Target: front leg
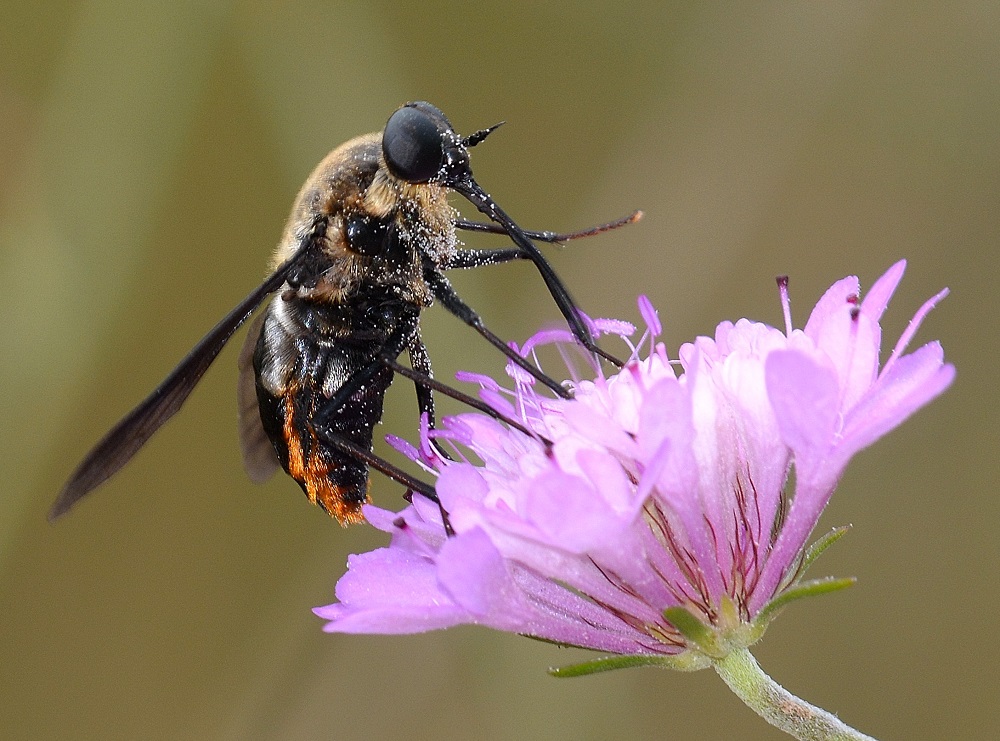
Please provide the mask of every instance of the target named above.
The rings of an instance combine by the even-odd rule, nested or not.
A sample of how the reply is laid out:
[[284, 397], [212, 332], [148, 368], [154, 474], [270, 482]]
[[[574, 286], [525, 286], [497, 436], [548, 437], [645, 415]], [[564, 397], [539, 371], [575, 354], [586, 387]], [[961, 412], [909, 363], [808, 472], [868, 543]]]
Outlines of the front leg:
[[[418, 331], [413, 333], [407, 347], [411, 368], [418, 374], [428, 379], [433, 379], [433, 374], [429, 355]], [[420, 415], [426, 414], [431, 428], [435, 427], [435, 404], [431, 388], [427, 385], [415, 380], [414, 384]], [[395, 361], [395, 357], [382, 356], [386, 359]]]
[[[408, 350], [420, 415], [427, 415], [430, 428], [436, 427], [435, 412], [435, 403], [433, 393], [434, 379], [429, 355], [418, 331], [414, 333], [408, 346]], [[431, 438], [430, 442], [438, 454], [448, 460], [456, 460], [435, 440]], [[392, 368], [399, 367], [392, 357], [383, 356], [383, 363]]]
[[515, 248], [503, 248], [499, 249], [486, 249], [462, 250], [455, 253], [450, 259], [440, 266], [442, 270], [459, 269], [466, 269], [501, 264], [517, 260], [524, 260], [529, 259], [528, 255], [522, 250]]
[[559, 396], [566, 399], [572, 398], [571, 393], [557, 381], [544, 374], [540, 369], [517, 353], [487, 328], [477, 313], [459, 297], [445, 276], [430, 261], [425, 261], [424, 270], [424, 279], [434, 295], [448, 311], [475, 330], [509, 359], [538, 381], [546, 386]]

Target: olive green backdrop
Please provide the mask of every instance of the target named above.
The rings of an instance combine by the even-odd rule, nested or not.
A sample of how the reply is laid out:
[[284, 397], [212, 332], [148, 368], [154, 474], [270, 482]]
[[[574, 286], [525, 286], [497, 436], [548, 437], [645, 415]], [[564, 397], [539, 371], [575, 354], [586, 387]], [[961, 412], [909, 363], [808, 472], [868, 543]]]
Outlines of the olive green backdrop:
[[[568, 681], [549, 679], [544, 669], [584, 655], [473, 627], [413, 637], [326, 636], [308, 608], [329, 601], [348, 554], [384, 542], [364, 526], [344, 531], [314, 508], [285, 476], [255, 488], [240, 470], [233, 395], [239, 334], [177, 418], [114, 480], [54, 527], [44, 517], [58, 488], [93, 441], [155, 385], [213, 323], [260, 281], [298, 185], [328, 149], [357, 134], [377, 129], [407, 99], [432, 100], [466, 133], [505, 118], [509, 124], [474, 152], [474, 169], [484, 186], [527, 228], [575, 229], [643, 208], [647, 218], [637, 227], [546, 252], [589, 313], [636, 319], [635, 295], [649, 294], [660, 308], [669, 347], [741, 315], [781, 323], [774, 275], [789, 273], [796, 323], [834, 279], [856, 272], [866, 286], [902, 256], [911, 266], [886, 319], [888, 348], [921, 302], [946, 284], [953, 293], [928, 319], [917, 340], [941, 339], [959, 377], [949, 393], [853, 463], [821, 525], [855, 525], [817, 569], [860, 579], [855, 589], [789, 608], [755, 651], [764, 668], [793, 691], [881, 739], [997, 738], [998, 582], [997, 260], [1000, 235], [1000, 7], [995, 3], [517, 3], [493, 8], [471, 3], [170, 2], [4, 0], [0, 27], [0, 737], [15, 739], [515, 739], [782, 739], [741, 705], [715, 675], [636, 670]], [[500, 335], [518, 340], [559, 316], [535, 272], [520, 264], [458, 276], [456, 285]], [[426, 314], [425, 336], [441, 378], [465, 368], [498, 372], [499, 357], [437, 307]], [[414, 436], [416, 408], [409, 383], [392, 388], [382, 431]], [[373, 496], [383, 506], [399, 504], [400, 486], [376, 477]], [[473, 245], [501, 244], [500, 238], [472, 236]]]

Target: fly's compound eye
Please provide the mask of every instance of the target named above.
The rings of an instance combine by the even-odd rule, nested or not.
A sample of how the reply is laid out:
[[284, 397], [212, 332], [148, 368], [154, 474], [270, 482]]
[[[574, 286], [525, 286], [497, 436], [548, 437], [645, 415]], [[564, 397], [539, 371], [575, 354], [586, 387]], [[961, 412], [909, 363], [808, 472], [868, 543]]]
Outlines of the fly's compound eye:
[[389, 119], [383, 132], [382, 147], [386, 164], [393, 175], [410, 183], [420, 183], [430, 181], [439, 173], [444, 162], [444, 133], [450, 130], [450, 126], [440, 111], [427, 103], [413, 103], [398, 109]]
[[348, 248], [352, 251], [363, 256], [390, 258], [399, 252], [400, 244], [398, 231], [394, 220], [377, 219], [367, 216], [358, 215], [350, 217], [346, 220], [345, 233]]

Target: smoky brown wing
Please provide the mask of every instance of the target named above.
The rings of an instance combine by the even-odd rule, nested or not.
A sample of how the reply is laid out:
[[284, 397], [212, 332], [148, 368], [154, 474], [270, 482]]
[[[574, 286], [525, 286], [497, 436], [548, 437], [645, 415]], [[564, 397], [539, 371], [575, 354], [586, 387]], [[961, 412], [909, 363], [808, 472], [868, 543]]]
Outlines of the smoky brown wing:
[[84, 458], [65, 485], [50, 510], [49, 519], [54, 520], [64, 514], [78, 501], [121, 469], [165, 422], [177, 412], [208, 368], [236, 330], [268, 295], [281, 286], [289, 272], [309, 249], [306, 243], [231, 311], [198, 343], [153, 392], [111, 429]]
[[280, 466], [275, 449], [264, 429], [261, 419], [256, 387], [256, 375], [253, 365], [254, 353], [262, 331], [266, 314], [260, 313], [250, 324], [238, 361], [239, 375], [237, 385], [237, 398], [241, 451], [245, 471], [252, 482], [257, 484], [265, 482], [270, 479]]

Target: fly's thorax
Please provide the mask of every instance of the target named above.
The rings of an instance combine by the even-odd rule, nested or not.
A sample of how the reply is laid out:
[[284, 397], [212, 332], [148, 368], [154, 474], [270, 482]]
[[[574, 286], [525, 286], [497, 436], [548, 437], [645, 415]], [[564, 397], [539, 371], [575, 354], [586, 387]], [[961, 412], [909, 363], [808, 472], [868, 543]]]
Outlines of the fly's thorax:
[[448, 202], [449, 189], [437, 183], [410, 183], [392, 176], [380, 157], [380, 166], [365, 194], [363, 209], [374, 217], [393, 220], [399, 236], [403, 239], [419, 264], [424, 256], [437, 266], [448, 264], [459, 246], [454, 224], [458, 214]]
[[[448, 189], [435, 183], [409, 183], [391, 175], [384, 163], [380, 134], [370, 134], [350, 141], [330, 153], [314, 171], [298, 195], [274, 261], [276, 266], [293, 256], [310, 238], [317, 247], [317, 256], [306, 261], [293, 284], [303, 298], [339, 304], [369, 286], [389, 287], [396, 297], [421, 307], [429, 305], [432, 298], [422, 276], [425, 260], [436, 266], [447, 264], [458, 248], [454, 225], [456, 213], [447, 201]], [[323, 233], [316, 234], [317, 224]]]
[[314, 169], [297, 194], [282, 236], [275, 253], [272, 267], [276, 267], [291, 257], [314, 227], [318, 219], [333, 217], [343, 212], [345, 204], [358, 204], [379, 166], [380, 133], [371, 133], [348, 141], [331, 151]]

